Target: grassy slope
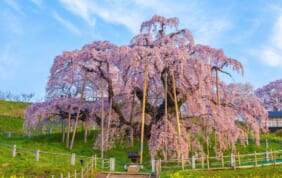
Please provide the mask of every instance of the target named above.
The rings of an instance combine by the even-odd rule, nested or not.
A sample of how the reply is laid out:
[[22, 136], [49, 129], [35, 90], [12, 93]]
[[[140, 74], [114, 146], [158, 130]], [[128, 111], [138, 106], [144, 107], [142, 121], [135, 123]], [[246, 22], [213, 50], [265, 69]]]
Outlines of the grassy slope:
[[24, 118], [24, 110], [30, 103], [15, 102], [11, 101], [6, 101], [0, 100], [0, 115], [3, 119], [3, 117], [16, 118]]
[[276, 166], [266, 166], [253, 168], [243, 169], [232, 170], [202, 171], [182, 171], [174, 173], [166, 173], [162, 174], [161, 178], [237, 178], [241, 177], [248, 178], [281, 178], [282, 176], [282, 165], [278, 165]]
[[[36, 175], [58, 175], [62, 172], [67, 172], [75, 169], [69, 165], [69, 159], [67, 164], [61, 164], [62, 160], [54, 160], [56, 156], [50, 157], [42, 155], [41, 154], [39, 163], [34, 163], [34, 154], [28, 155], [27, 153], [23, 152], [15, 158], [11, 158], [11, 148], [6, 148], [0, 145], [0, 174], [11, 175], [15, 174]], [[92, 149], [97, 131], [92, 131], [87, 144], [83, 144], [83, 133], [78, 133], [74, 147], [72, 151], [67, 150], [61, 142], [61, 134], [43, 135], [35, 136], [31, 138], [23, 137], [17, 137], [7, 138], [6, 135], [0, 135], [0, 143], [3, 143], [11, 145], [15, 144], [19, 147], [28, 148], [33, 150], [38, 149], [44, 151], [69, 154], [74, 153], [81, 155], [90, 156], [96, 154], [98, 157], [101, 151]], [[184, 177], [260, 177], [278, 177], [282, 176], [282, 166], [272, 166], [268, 167], [261, 167], [250, 169], [245, 169], [233, 171], [234, 170], [214, 171], [201, 171], [171, 172], [163, 173], [161, 177], [173, 177], [177, 178]], [[23, 119], [17, 119], [23, 117], [23, 110], [28, 104], [24, 103], [6, 102], [0, 100], [0, 132], [5, 132], [9, 131], [16, 132], [22, 132]], [[128, 162], [127, 156], [127, 152], [133, 150], [138, 150], [138, 143], [132, 148], [121, 145], [117, 145], [116, 149], [110, 151], [105, 154], [105, 158], [116, 157], [117, 164], [124, 164]], [[259, 147], [252, 144], [246, 148], [240, 147], [236, 148], [240, 153], [258, 151], [266, 149], [263, 146]], [[263, 136], [263, 137], [269, 138], [282, 139], [272, 134]], [[149, 157], [148, 150], [145, 150], [145, 162], [149, 162]], [[121, 170], [123, 168], [119, 167], [117, 169]]]

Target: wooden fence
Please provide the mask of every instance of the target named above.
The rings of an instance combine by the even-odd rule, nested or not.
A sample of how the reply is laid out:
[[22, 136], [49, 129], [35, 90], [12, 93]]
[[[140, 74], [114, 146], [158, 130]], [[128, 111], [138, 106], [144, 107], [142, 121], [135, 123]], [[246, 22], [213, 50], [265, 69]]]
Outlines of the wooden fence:
[[20, 160], [27, 161], [34, 160], [35, 163], [41, 163], [50, 165], [60, 167], [69, 167], [74, 172], [65, 172], [55, 176], [50, 177], [92, 177], [89, 175], [94, 175], [94, 171], [114, 171], [115, 159], [113, 158], [108, 159], [104, 158], [100, 158], [95, 155], [91, 156], [85, 156], [77, 155], [74, 153], [70, 154], [56, 153], [52, 152], [42, 151], [38, 149], [35, 150], [26, 148], [19, 147], [16, 145], [11, 145], [0, 143], [0, 156], [4, 156], [6, 157], [10, 156], [12, 158], [16, 158]]
[[[282, 150], [268, 150], [269, 144], [274, 144], [267, 139], [262, 141], [263, 145], [267, 151], [261, 152], [255, 152], [247, 154], [240, 154], [239, 152], [228, 155], [209, 156], [209, 155], [200, 157], [192, 156], [186, 159], [155, 160], [148, 162], [144, 162], [144, 169], [140, 171], [154, 173], [160, 176], [160, 172], [174, 170], [172, 171], [181, 170], [204, 170], [227, 169], [232, 169], [253, 167], [265, 165], [271, 165], [282, 164]], [[47, 162], [50, 164], [57, 166], [70, 166], [73, 171], [71, 172], [65, 172], [52, 177], [93, 177], [95, 171], [103, 171], [107, 172], [120, 171], [125, 171], [123, 167], [126, 163], [113, 158], [105, 159], [99, 158], [95, 155], [91, 156], [85, 156], [77, 155], [74, 153], [70, 154], [56, 153], [44, 151], [37, 149], [33, 149], [23, 148], [16, 145], [11, 145], [0, 143], [0, 156], [5, 154], [13, 158], [17, 158], [25, 160], [33, 160], [36, 162]], [[278, 147], [282, 146], [282, 141], [275, 141], [275, 143]]]
[[208, 156], [198, 157], [192, 156], [191, 158], [185, 159], [160, 160], [160, 168], [159, 166], [160, 171], [177, 170], [206, 170], [225, 169], [229, 169], [244, 168], [260, 166], [265, 165], [271, 165], [282, 164], [282, 150], [278, 150], [274, 151], [267, 151], [258, 153], [254, 152], [255, 153], [247, 154], [233, 153], [229, 155], [212, 156]]

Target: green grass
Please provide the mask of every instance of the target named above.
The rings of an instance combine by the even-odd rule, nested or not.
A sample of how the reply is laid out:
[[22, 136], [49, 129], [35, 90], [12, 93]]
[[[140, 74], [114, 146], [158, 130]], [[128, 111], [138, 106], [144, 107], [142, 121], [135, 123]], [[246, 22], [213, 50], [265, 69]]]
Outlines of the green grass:
[[24, 110], [30, 103], [17, 102], [11, 101], [6, 101], [0, 100], [0, 116], [3, 118], [19, 118], [23, 119], [24, 117]]
[[241, 177], [248, 178], [278, 178], [282, 177], [282, 165], [279, 165], [275, 166], [265, 166], [253, 168], [244, 169], [228, 170], [223, 170], [197, 171], [193, 171], [189, 170], [189, 171], [169, 172], [164, 173], [160, 176], [163, 178], [237, 178]]
[[22, 119], [9, 118], [5, 117], [4, 118], [0, 116], [1, 123], [0, 126], [0, 132], [3, 133], [11, 132], [16, 133], [23, 133], [23, 126], [24, 120]]

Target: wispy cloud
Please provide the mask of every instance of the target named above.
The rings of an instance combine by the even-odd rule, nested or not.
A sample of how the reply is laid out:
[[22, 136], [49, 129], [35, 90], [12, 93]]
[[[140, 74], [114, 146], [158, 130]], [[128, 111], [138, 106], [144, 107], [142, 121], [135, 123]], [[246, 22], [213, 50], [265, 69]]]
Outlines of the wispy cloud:
[[43, 0], [32, 0], [30, 1], [36, 5], [36, 6], [41, 7], [42, 7], [43, 3]]
[[93, 26], [95, 25], [95, 18], [92, 17], [92, 13], [95, 13], [91, 11], [94, 5], [92, 2], [93, 1], [85, 0], [79, 0], [81, 1], [73, 0], [60, 0], [64, 5], [67, 9], [76, 15], [80, 16], [83, 19], [90, 25]]
[[13, 35], [11, 36], [17, 35], [21, 35], [25, 32], [24, 31], [23, 25], [18, 16], [11, 12], [7, 10], [3, 10], [5, 11], [0, 12], [1, 17], [0, 19], [2, 26], [2, 31], [3, 29], [7, 32], [6, 36], [9, 35]]
[[129, 1], [122, 0], [120, 1], [106, 1], [106, 3], [102, 1], [98, 3], [94, 1], [86, 0], [82, 0], [78, 1], [74, 0], [60, 0], [64, 7], [71, 12], [85, 20], [90, 26], [94, 26], [96, 22], [96, 18], [98, 17], [102, 19], [107, 22], [115, 24], [120, 24], [125, 25], [128, 29], [134, 33], [137, 33], [139, 30], [139, 24], [142, 19], [141, 17], [140, 19], [140, 10], [138, 10], [132, 6], [132, 3], [128, 3]]
[[68, 30], [77, 35], [80, 35], [81, 33], [79, 29], [73, 24], [60, 16], [60, 15], [55, 12], [52, 13], [54, 14], [52, 14], [55, 19], [68, 29]]
[[272, 32], [267, 43], [267, 46], [262, 46], [260, 50], [257, 54], [261, 61], [268, 65], [272, 67], [282, 67], [282, 11], [280, 8], [280, 12], [276, 19], [272, 29]]
[[4, 2], [18, 13], [22, 15], [24, 15], [24, 13], [21, 7], [16, 1], [12, 0], [4, 0]]
[[273, 34], [271, 38], [271, 42], [273, 45], [275, 47], [279, 49], [282, 49], [282, 9], [281, 12], [276, 21], [273, 28]]
[[11, 45], [7, 44], [1, 49], [0, 54], [0, 79], [5, 80], [10, 78], [14, 73], [14, 68], [16, 64], [16, 61], [12, 60], [13, 57], [11, 56], [12, 52]]
[[177, 3], [167, 0], [160, 1], [156, 0], [137, 0], [131, 1], [125, 0], [113, 1], [115, 0], [101, 1], [97, 2], [88, 0], [60, 0], [63, 6], [72, 13], [84, 19], [88, 24], [93, 26], [96, 18], [98, 17], [109, 23], [120, 24], [125, 26], [134, 34], [138, 33], [140, 25], [144, 20], [148, 20], [151, 16], [156, 14], [168, 17], [178, 17], [185, 28], [191, 28], [197, 38], [196, 42], [208, 44], [208, 43], [216, 41], [215, 39], [230, 27], [230, 21], [225, 17], [219, 16], [210, 17], [205, 8], [196, 1], [192, 0], [187, 3], [187, 1], [178, 1]]
[[260, 53], [260, 59], [266, 64], [272, 67], [282, 67], [282, 53], [278, 50], [274, 48], [270, 47], [266, 47], [262, 48], [262, 49]]

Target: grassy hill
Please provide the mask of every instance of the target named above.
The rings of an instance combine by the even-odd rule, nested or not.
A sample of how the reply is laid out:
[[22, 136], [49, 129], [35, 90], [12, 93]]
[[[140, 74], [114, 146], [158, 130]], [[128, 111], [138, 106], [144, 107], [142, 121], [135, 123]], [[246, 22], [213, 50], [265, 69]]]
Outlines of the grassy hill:
[[[69, 151], [61, 141], [61, 134], [59, 133], [35, 135], [30, 138], [28, 136], [18, 134], [9, 138], [7, 136], [7, 132], [23, 133], [22, 126], [24, 121], [23, 119], [23, 109], [30, 104], [28, 103], [23, 103], [0, 101], [0, 134], [0, 160], [0, 178], [2, 174], [4, 177], [16, 175], [25, 175], [25, 177], [35, 177], [33, 176], [46, 177], [52, 175], [57, 175], [54, 177], [59, 177], [60, 173], [64, 173], [65, 176], [67, 172], [73, 172], [75, 168], [78, 172], [82, 168], [92, 155], [100, 156], [100, 150], [96, 149], [93, 149], [93, 144], [99, 131], [100, 130], [92, 130], [89, 136], [88, 144], [83, 142], [83, 134], [81, 130], [78, 133], [73, 150]], [[171, 171], [163, 172], [161, 177], [172, 178], [199, 177], [214, 177], [218, 178], [223, 177], [261, 177], [265, 178], [270, 177], [282, 177], [282, 166], [266, 166], [248, 169], [211, 171]], [[116, 160], [116, 170], [123, 170], [122, 165], [128, 163], [127, 152], [130, 151], [139, 149], [138, 140], [132, 148], [126, 145], [117, 145], [116, 148], [105, 153], [104, 157], [107, 158], [114, 157]], [[238, 146], [237, 150], [241, 153], [246, 153], [256, 151], [261, 151], [265, 150], [264, 145], [258, 146], [251, 143], [246, 147]], [[84, 157], [77, 157], [75, 166], [70, 166], [70, 155], [73, 153]], [[263, 138], [279, 140], [282, 140], [280, 136], [276, 134], [263, 135]], [[150, 161], [147, 145], [145, 145], [146, 150], [144, 152], [145, 154], [144, 161], [148, 166]], [[17, 155], [13, 158], [11, 154], [12, 145], [17, 145]], [[35, 161], [35, 150], [40, 149], [40, 158], [38, 162]], [[270, 142], [269, 147], [274, 150], [281, 149], [278, 144], [271, 144]], [[151, 168], [144, 168], [148, 170]]]
[[6, 101], [0, 100], [0, 117], [5, 118], [19, 118], [23, 119], [24, 117], [24, 110], [30, 103], [17, 102], [11, 101]]

